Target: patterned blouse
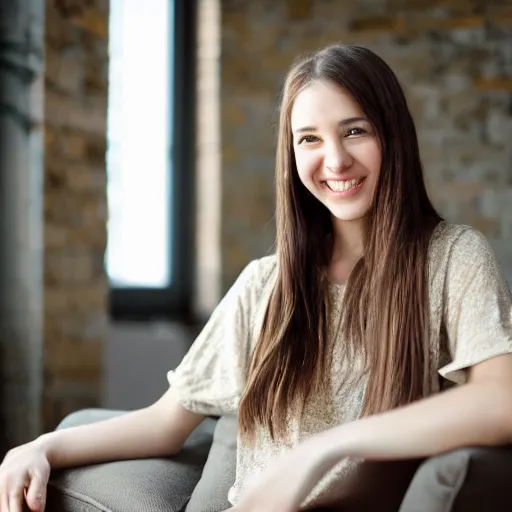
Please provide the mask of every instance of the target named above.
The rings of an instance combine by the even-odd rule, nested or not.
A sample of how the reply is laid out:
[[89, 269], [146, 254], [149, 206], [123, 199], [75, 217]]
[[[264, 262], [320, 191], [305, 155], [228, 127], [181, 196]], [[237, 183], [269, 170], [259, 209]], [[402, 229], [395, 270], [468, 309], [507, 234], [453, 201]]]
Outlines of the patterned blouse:
[[[484, 236], [471, 227], [441, 222], [435, 229], [430, 243], [428, 261], [431, 355], [433, 363], [432, 384], [435, 393], [448, 384], [463, 384], [466, 380], [468, 367], [499, 355], [512, 353], [512, 300], [510, 291], [492, 250]], [[235, 414], [245, 385], [252, 351], [258, 339], [264, 316], [278, 273], [276, 256], [269, 256], [250, 262], [212, 314], [206, 325], [177, 369], [168, 373], [168, 379], [181, 404], [190, 411], [206, 415]], [[251, 480], [267, 468], [276, 457], [312, 435], [341, 424], [357, 420], [361, 412], [366, 382], [360, 375], [361, 361], [347, 361], [343, 334], [338, 331], [345, 286], [332, 284], [329, 288], [332, 307], [329, 323], [330, 340], [333, 345], [330, 395], [311, 396], [305, 405], [303, 414], [289, 417], [289, 437], [286, 442], [272, 441], [266, 429], [258, 429], [255, 445], [247, 446], [238, 438], [236, 480], [229, 493], [229, 501], [235, 504]], [[346, 458], [323, 478], [302, 505], [315, 506], [339, 499], [340, 480], [348, 477], [361, 461]]]

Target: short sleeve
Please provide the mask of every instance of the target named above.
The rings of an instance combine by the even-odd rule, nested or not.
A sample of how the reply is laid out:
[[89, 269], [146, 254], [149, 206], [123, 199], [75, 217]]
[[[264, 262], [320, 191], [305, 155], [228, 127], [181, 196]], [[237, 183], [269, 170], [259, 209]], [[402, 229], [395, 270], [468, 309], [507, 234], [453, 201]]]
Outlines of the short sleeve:
[[442, 376], [458, 384], [466, 383], [467, 377], [467, 368], [496, 356], [512, 353], [512, 302], [510, 290], [495, 256], [486, 238], [476, 230], [468, 227], [453, 244], [447, 265], [445, 286], [443, 319], [446, 329], [451, 361], [438, 371]]
[[169, 384], [181, 403], [186, 409], [200, 414], [220, 416], [237, 410], [238, 404], [245, 385], [251, 346], [251, 331], [254, 318], [264, 284], [265, 268], [269, 266], [268, 258], [252, 261], [243, 271], [213, 312], [208, 321], [175, 371], [169, 371], [168, 376]]

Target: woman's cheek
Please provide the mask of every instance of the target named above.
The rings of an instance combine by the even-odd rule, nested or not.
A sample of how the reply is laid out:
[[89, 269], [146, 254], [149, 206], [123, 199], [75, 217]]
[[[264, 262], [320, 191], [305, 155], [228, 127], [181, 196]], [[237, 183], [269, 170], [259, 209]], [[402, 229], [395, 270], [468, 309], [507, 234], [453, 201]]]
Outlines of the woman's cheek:
[[302, 181], [313, 181], [314, 175], [320, 166], [321, 158], [317, 155], [313, 153], [300, 155], [296, 160], [297, 164], [297, 168]]

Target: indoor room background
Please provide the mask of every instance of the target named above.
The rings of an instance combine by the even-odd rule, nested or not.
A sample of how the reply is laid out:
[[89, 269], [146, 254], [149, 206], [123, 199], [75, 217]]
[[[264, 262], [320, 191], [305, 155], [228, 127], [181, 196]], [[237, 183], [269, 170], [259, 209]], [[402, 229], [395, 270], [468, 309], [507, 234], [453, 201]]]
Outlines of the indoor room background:
[[54, 428], [68, 412], [91, 407], [130, 409], [149, 404], [167, 389], [166, 371], [176, 367], [205, 320], [248, 261], [272, 252], [273, 237], [275, 123], [279, 90], [288, 67], [297, 55], [337, 41], [367, 46], [385, 59], [400, 78], [416, 122], [427, 186], [435, 206], [447, 220], [474, 226], [487, 236], [512, 286], [512, 2], [503, 0], [161, 0], [16, 0], [0, 2], [0, 280], [1, 434], [2, 450]]

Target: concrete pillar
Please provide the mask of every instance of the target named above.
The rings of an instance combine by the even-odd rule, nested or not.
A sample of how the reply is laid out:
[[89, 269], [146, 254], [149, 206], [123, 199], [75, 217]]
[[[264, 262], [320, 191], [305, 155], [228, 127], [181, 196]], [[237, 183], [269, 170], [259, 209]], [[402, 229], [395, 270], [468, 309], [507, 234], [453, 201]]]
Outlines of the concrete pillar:
[[0, 0], [0, 394], [0, 457], [9, 448], [40, 435], [43, 377], [43, 160], [43, 84], [44, 16], [45, 2], [41, 0]]

